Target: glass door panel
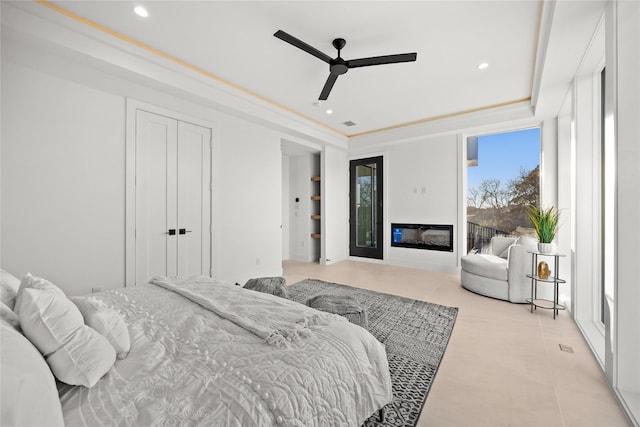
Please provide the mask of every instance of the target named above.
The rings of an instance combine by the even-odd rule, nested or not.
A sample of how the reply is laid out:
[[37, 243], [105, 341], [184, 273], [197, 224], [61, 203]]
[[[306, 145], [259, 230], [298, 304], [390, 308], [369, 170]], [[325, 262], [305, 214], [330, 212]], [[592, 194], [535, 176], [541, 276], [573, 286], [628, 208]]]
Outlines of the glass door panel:
[[359, 247], [376, 247], [375, 224], [375, 211], [374, 207], [375, 195], [375, 165], [360, 165], [356, 167], [357, 180], [356, 185], [357, 230], [356, 245]]
[[382, 259], [382, 181], [382, 157], [363, 159], [351, 161], [350, 168], [350, 184], [351, 188], [350, 195], [350, 255]]

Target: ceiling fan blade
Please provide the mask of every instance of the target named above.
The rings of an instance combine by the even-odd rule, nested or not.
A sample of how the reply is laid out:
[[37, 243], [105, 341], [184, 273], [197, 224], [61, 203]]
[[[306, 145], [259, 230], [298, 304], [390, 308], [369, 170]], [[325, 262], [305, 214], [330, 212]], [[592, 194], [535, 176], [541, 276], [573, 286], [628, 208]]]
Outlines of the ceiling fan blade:
[[329, 62], [333, 59], [327, 55], [319, 50], [313, 47], [291, 35], [279, 29], [274, 35], [276, 37], [306, 52], [318, 58], [327, 63], [331, 63]]
[[357, 59], [346, 61], [348, 68], [354, 68], [377, 65], [406, 62], [411, 62], [416, 61], [417, 53], [406, 53], [402, 54], [389, 55]]
[[319, 100], [327, 100], [329, 94], [339, 75], [337, 74], [332, 74], [334, 73], [330, 74], [325, 84], [319, 97]]

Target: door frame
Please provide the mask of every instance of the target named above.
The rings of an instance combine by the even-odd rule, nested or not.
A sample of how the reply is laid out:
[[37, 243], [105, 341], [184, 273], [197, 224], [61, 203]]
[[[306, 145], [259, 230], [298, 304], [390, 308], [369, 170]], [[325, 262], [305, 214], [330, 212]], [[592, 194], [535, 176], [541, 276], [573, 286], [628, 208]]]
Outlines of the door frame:
[[[349, 165], [349, 256], [369, 258], [383, 260], [384, 258], [384, 232], [385, 228], [384, 189], [384, 155], [354, 159], [350, 160]], [[376, 186], [377, 190], [376, 205], [376, 248], [366, 248], [356, 246], [356, 235], [357, 231], [356, 224], [357, 213], [355, 207], [354, 198], [356, 193], [356, 189], [354, 177], [355, 167], [371, 163], [376, 163]]]
[[217, 261], [218, 257], [217, 248], [214, 242], [214, 230], [218, 229], [219, 219], [214, 209], [215, 203], [214, 198], [216, 194], [213, 190], [215, 182], [215, 162], [216, 143], [219, 139], [217, 126], [213, 123], [162, 107], [127, 97], [126, 102], [125, 133], [125, 287], [136, 286], [136, 126], [136, 113], [140, 110], [159, 115], [211, 129], [211, 157], [210, 161], [211, 169], [210, 183], [211, 219], [210, 239], [211, 243], [211, 270], [213, 274], [218, 270]]

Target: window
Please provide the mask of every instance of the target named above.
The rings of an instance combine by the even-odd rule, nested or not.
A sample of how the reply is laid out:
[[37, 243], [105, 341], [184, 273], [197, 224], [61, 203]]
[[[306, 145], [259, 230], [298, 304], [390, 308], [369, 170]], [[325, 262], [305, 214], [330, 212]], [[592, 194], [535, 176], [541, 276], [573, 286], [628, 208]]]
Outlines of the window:
[[539, 201], [540, 128], [532, 128], [518, 131], [471, 137], [467, 139], [467, 251], [481, 251], [486, 248], [492, 237], [499, 235], [528, 234], [533, 232], [527, 213], [528, 207], [532, 205], [537, 206]]

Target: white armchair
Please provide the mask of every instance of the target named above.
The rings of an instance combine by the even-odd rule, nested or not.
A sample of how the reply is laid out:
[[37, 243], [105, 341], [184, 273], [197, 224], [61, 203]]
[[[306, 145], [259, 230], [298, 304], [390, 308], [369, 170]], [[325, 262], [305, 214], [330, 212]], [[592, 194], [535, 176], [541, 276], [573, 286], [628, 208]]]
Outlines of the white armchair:
[[515, 303], [524, 303], [526, 298], [530, 298], [531, 280], [525, 276], [531, 272], [531, 260], [532, 254], [527, 251], [535, 251], [537, 242], [534, 238], [526, 236], [518, 237], [492, 237], [489, 254], [469, 254], [461, 257], [461, 282], [463, 287], [473, 292], [490, 297], [509, 301]]

